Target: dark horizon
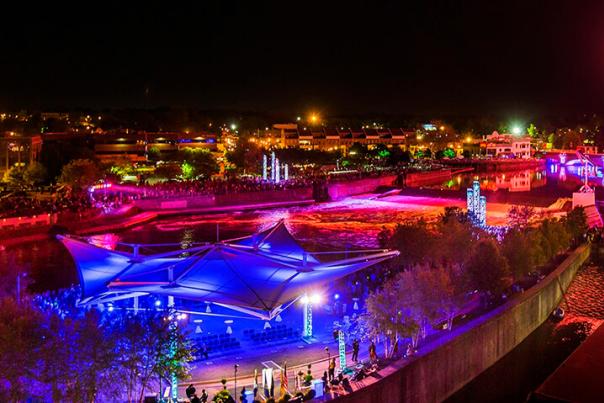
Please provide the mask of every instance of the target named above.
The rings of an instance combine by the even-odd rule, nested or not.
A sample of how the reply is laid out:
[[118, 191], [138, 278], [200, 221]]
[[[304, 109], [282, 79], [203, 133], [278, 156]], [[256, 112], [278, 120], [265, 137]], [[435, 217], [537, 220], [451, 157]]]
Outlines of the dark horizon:
[[262, 114], [295, 116], [312, 110], [327, 116], [371, 115], [418, 116], [567, 116], [604, 112], [602, 97], [604, 86], [604, 29], [598, 20], [604, 9], [599, 1], [575, 3], [556, 1], [544, 3], [515, 1], [484, 4], [480, 2], [443, 1], [425, 5], [375, 5], [369, 2], [348, 2], [341, 5], [329, 4], [238, 3], [229, 7], [220, 3], [180, 6], [114, 6], [105, 4], [90, 11], [52, 4], [29, 9], [22, 6], [0, 17], [0, 109], [152, 108], [165, 107], [255, 112]]

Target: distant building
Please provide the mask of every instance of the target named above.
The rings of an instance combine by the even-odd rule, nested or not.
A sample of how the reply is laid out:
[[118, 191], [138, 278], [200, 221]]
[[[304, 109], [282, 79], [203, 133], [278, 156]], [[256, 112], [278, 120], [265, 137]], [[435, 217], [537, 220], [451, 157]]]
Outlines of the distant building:
[[0, 170], [3, 172], [13, 167], [25, 167], [29, 164], [38, 160], [42, 144], [42, 140], [40, 135], [23, 135], [13, 132], [5, 132], [0, 137], [0, 160], [2, 163]]
[[338, 150], [346, 152], [350, 146], [357, 143], [370, 147], [379, 144], [390, 146], [398, 146], [406, 150], [408, 138], [415, 138], [415, 130], [398, 128], [354, 128], [332, 127], [301, 127], [296, 124], [274, 124], [273, 128], [259, 132], [257, 141], [264, 147], [276, 146], [282, 148], [299, 148], [313, 150], [333, 151]]
[[105, 134], [94, 134], [94, 148], [95, 154], [100, 161], [109, 161], [121, 158], [126, 158], [134, 162], [145, 162], [150, 153], [158, 153], [160, 158], [164, 157], [168, 157], [174, 154], [179, 150], [187, 147], [194, 148], [202, 148], [211, 151], [217, 151], [217, 134], [205, 132], [186, 133], [178, 132], [137, 132], [133, 133]]
[[519, 137], [509, 134], [500, 134], [495, 131], [486, 137], [486, 155], [495, 157], [524, 158], [531, 158], [531, 139], [528, 137]]
[[531, 147], [531, 139], [528, 137], [520, 137], [510, 134], [500, 134], [496, 131], [482, 139], [479, 139], [464, 143], [464, 151], [470, 152], [470, 155], [484, 155], [496, 158], [530, 158], [532, 154]]
[[42, 135], [44, 143], [54, 143], [60, 146], [65, 143], [76, 144], [81, 147], [87, 147], [91, 149], [97, 159], [103, 162], [109, 162], [121, 159], [127, 159], [133, 162], [145, 162], [152, 153], [159, 159], [172, 157], [179, 149], [188, 147], [193, 148], [203, 148], [213, 152], [218, 150], [217, 137], [214, 133], [198, 132], [192, 133], [170, 132], [134, 132], [127, 131], [118, 133], [79, 133], [75, 132], [53, 133], [46, 133]]
[[65, 121], [69, 120], [69, 115], [68, 113], [54, 112], [42, 112], [40, 115], [41, 119], [44, 121], [51, 119], [59, 120], [63, 120]]

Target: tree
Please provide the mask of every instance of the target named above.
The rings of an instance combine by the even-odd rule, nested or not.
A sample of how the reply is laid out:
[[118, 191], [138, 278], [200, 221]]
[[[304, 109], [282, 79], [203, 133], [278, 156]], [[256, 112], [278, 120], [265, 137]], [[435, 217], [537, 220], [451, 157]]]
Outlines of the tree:
[[115, 352], [115, 342], [109, 329], [101, 323], [99, 315], [96, 309], [85, 313], [83, 317], [78, 317], [70, 323], [66, 320], [68, 326], [73, 326], [75, 338], [74, 347], [76, 354], [72, 357], [71, 387], [67, 389], [69, 400], [76, 401], [86, 401], [91, 402], [96, 401], [100, 392], [106, 400], [113, 400], [122, 394], [119, 381], [114, 371], [115, 363], [117, 358]]
[[442, 267], [432, 268], [428, 266], [419, 266], [414, 269], [417, 288], [421, 296], [421, 305], [425, 314], [433, 324], [441, 320], [446, 320], [448, 331], [452, 330], [453, 320], [457, 315], [465, 302], [462, 282], [453, 270]]
[[23, 173], [23, 181], [30, 187], [34, 187], [42, 185], [46, 181], [47, 177], [47, 172], [45, 167], [41, 163], [37, 162], [31, 162], [27, 167]]
[[219, 172], [219, 168], [214, 157], [209, 151], [202, 149], [196, 149], [188, 147], [179, 151], [179, 158], [182, 162], [181, 166], [183, 178], [192, 179], [202, 177], [209, 177]]
[[568, 233], [574, 242], [581, 241], [584, 234], [588, 232], [589, 227], [587, 223], [587, 218], [585, 214], [585, 209], [581, 206], [575, 208], [571, 211], [567, 213], [566, 218], [564, 222]]
[[179, 327], [173, 324], [174, 311], [169, 310], [161, 313], [153, 311], [140, 312], [136, 315], [123, 315], [116, 319], [113, 327], [121, 378], [125, 381], [128, 400], [131, 401], [138, 397], [141, 402], [146, 390], [150, 387], [151, 381], [155, 379], [169, 383], [171, 374], [174, 373], [180, 379], [186, 379], [189, 374], [188, 364], [193, 358], [191, 345]]
[[182, 174], [182, 169], [181, 165], [177, 164], [169, 163], [163, 163], [165, 164], [158, 165], [155, 169], [153, 176], [159, 178], [170, 180], [174, 179], [178, 177]]
[[368, 153], [368, 150], [366, 146], [357, 142], [356, 142], [351, 145], [351, 146], [348, 151], [348, 155], [350, 156], [350, 159], [359, 160], [363, 160], [367, 157]]
[[444, 210], [443, 214], [441, 214], [440, 218], [443, 224], [447, 224], [451, 220], [457, 221], [461, 223], [468, 223], [468, 218], [467, 214], [462, 208], [455, 206], [446, 206]]
[[147, 149], [147, 160], [152, 162], [156, 162], [160, 160], [161, 158], [161, 153], [160, 149], [156, 146], [154, 146]]
[[564, 224], [558, 220], [554, 219], [546, 219], [541, 222], [539, 229], [540, 235], [539, 239], [544, 258], [545, 261], [549, 261], [560, 253], [568, 249], [570, 245], [570, 236]]
[[520, 229], [525, 229], [529, 225], [531, 220], [535, 215], [535, 211], [532, 206], [524, 205], [523, 206], [513, 205], [508, 212], [508, 222], [510, 227]]
[[259, 172], [262, 159], [262, 150], [255, 143], [251, 142], [249, 138], [245, 137], [240, 137], [234, 150], [226, 153], [226, 157], [229, 162], [234, 165], [239, 172]]
[[471, 289], [480, 291], [484, 295], [491, 295], [498, 297], [510, 283], [508, 263], [500, 251], [497, 242], [491, 238], [487, 238], [478, 243], [465, 268], [467, 283]]
[[23, 178], [24, 172], [23, 168], [19, 167], [11, 167], [9, 170], [5, 171], [3, 178], [3, 182], [7, 183], [9, 188], [15, 190], [21, 190], [25, 189], [25, 182]]
[[45, 327], [49, 330], [42, 349], [40, 370], [41, 378], [46, 384], [50, 385], [53, 401], [94, 401], [101, 396], [105, 399], [115, 400], [122, 392], [115, 375], [115, 368], [116, 358], [114, 346], [115, 341], [108, 328], [102, 325], [98, 311], [93, 310], [87, 312], [82, 316], [68, 316], [62, 319], [56, 312], [50, 311], [45, 313], [46, 321]]
[[71, 161], [62, 168], [60, 177], [59, 178], [59, 183], [75, 190], [83, 190], [92, 185], [102, 178], [102, 173], [93, 161], [85, 159], [77, 159]]
[[409, 268], [415, 265], [431, 262], [437, 256], [436, 252], [437, 240], [434, 232], [429, 229], [425, 221], [419, 220], [419, 222], [398, 224], [393, 231], [385, 230], [378, 236], [382, 247], [400, 250], [399, 256], [392, 260], [393, 264], [405, 268]]
[[527, 133], [530, 137], [534, 138], [538, 138], [539, 132], [535, 125], [532, 122], [527, 128]]
[[390, 154], [386, 163], [391, 166], [395, 166], [401, 163], [406, 163], [410, 162], [411, 158], [409, 151], [403, 151], [399, 146], [393, 146], [390, 150]]
[[385, 144], [378, 144], [371, 150], [371, 154], [375, 159], [382, 160], [387, 160], [391, 154], [389, 149], [388, 148]]
[[456, 154], [456, 153], [452, 148], [448, 147], [444, 149], [443, 154], [444, 157], [451, 159], [451, 158], [455, 158]]
[[[406, 284], [404, 277], [408, 276], [403, 273], [399, 273], [398, 277], [385, 282], [382, 288], [370, 293], [366, 301], [367, 309], [366, 313], [361, 316], [360, 320], [360, 324], [366, 331], [370, 338], [374, 338], [380, 335], [384, 336], [385, 350], [385, 356], [388, 357], [393, 354], [399, 337], [410, 337], [417, 333], [419, 326], [415, 319], [415, 316], [405, 308], [418, 309], [417, 305], [409, 304], [409, 301], [416, 300], [417, 293], [409, 295], [401, 293], [401, 284]], [[413, 286], [408, 289], [414, 290]]]
[[[2, 374], [2, 381], [0, 381], [0, 400], [7, 402], [24, 401], [36, 392], [27, 383], [36, 375], [33, 371], [36, 367], [43, 340], [46, 335], [41, 324], [42, 320], [40, 314], [28, 304], [17, 304], [13, 298], [2, 298], [0, 302], [0, 374]], [[32, 396], [41, 398], [43, 396]]]
[[465, 261], [467, 256], [471, 254], [476, 242], [472, 226], [467, 220], [463, 222], [464, 216], [460, 215], [458, 219], [449, 219], [439, 224], [438, 227], [439, 236], [436, 240], [437, 245], [435, 249], [435, 254], [446, 267], [452, 266], [461, 267]]
[[531, 242], [534, 238], [531, 232], [525, 232], [518, 228], [513, 228], [505, 234], [502, 246], [502, 252], [507, 260], [510, 270], [515, 280], [519, 280], [535, 268], [539, 261], [538, 253], [539, 244], [536, 245]]

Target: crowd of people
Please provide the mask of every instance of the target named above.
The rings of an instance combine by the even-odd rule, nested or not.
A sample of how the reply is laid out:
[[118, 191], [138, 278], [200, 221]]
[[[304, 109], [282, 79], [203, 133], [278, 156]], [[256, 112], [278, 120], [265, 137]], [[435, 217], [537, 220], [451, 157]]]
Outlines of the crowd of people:
[[33, 197], [25, 195], [10, 195], [0, 198], [0, 218], [21, 217], [26, 217], [43, 214], [49, 214], [68, 211], [74, 213], [81, 213], [91, 208], [91, 200], [87, 195], [74, 193], [68, 194], [58, 193], [50, 197]]
[[216, 179], [197, 180], [187, 181], [173, 181], [141, 186], [139, 190], [143, 198], [163, 198], [180, 197], [204, 195], [218, 195], [280, 190], [300, 188], [312, 185], [312, 178], [301, 178], [291, 179], [277, 183], [266, 181], [255, 177], [253, 178], [238, 178]]
[[152, 185], [146, 184], [139, 187], [144, 198], [160, 198], [181, 197], [203, 195], [218, 195], [268, 191], [276, 191], [309, 187], [316, 182], [338, 182], [396, 174], [396, 170], [365, 170], [363, 171], [353, 171], [340, 173], [314, 174], [299, 175], [287, 180], [282, 180], [278, 183], [268, 180], [264, 180], [260, 177], [231, 177], [224, 179], [213, 179], [186, 181], [174, 181], [159, 183]]
[[370, 170], [335, 173], [310, 174], [302, 175], [275, 183], [274, 181], [264, 180], [260, 177], [228, 177], [224, 179], [213, 179], [182, 181], [171, 181], [153, 184], [146, 184], [140, 185], [130, 191], [125, 190], [118, 194], [111, 191], [105, 192], [100, 196], [91, 197], [87, 192], [57, 192], [49, 196], [36, 195], [35, 197], [27, 194], [18, 195], [10, 194], [0, 198], [0, 218], [22, 217], [63, 212], [82, 213], [93, 208], [112, 209], [128, 203], [135, 199], [150, 199], [157, 198], [166, 199], [177, 197], [224, 195], [268, 191], [279, 191], [311, 187], [315, 184], [323, 185], [334, 182], [338, 182], [396, 174], [394, 170], [377, 170]]

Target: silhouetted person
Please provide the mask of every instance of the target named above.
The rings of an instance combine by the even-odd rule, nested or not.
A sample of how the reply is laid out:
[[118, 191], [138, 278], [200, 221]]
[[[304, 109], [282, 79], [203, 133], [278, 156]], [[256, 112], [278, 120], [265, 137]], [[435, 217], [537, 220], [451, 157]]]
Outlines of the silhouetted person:
[[358, 361], [359, 347], [359, 342], [356, 338], [353, 342], [352, 347], [352, 359], [355, 363], [356, 362]]
[[186, 394], [187, 398], [191, 400], [191, 398], [195, 395], [196, 389], [193, 384], [190, 384], [186, 389]]
[[377, 360], [376, 347], [373, 341], [372, 341], [369, 347], [369, 352], [370, 360], [373, 362]]
[[335, 358], [332, 358], [332, 359], [329, 364], [328, 369], [328, 373], [329, 379], [331, 382], [334, 378], [335, 374], [335, 366], [336, 368]]

